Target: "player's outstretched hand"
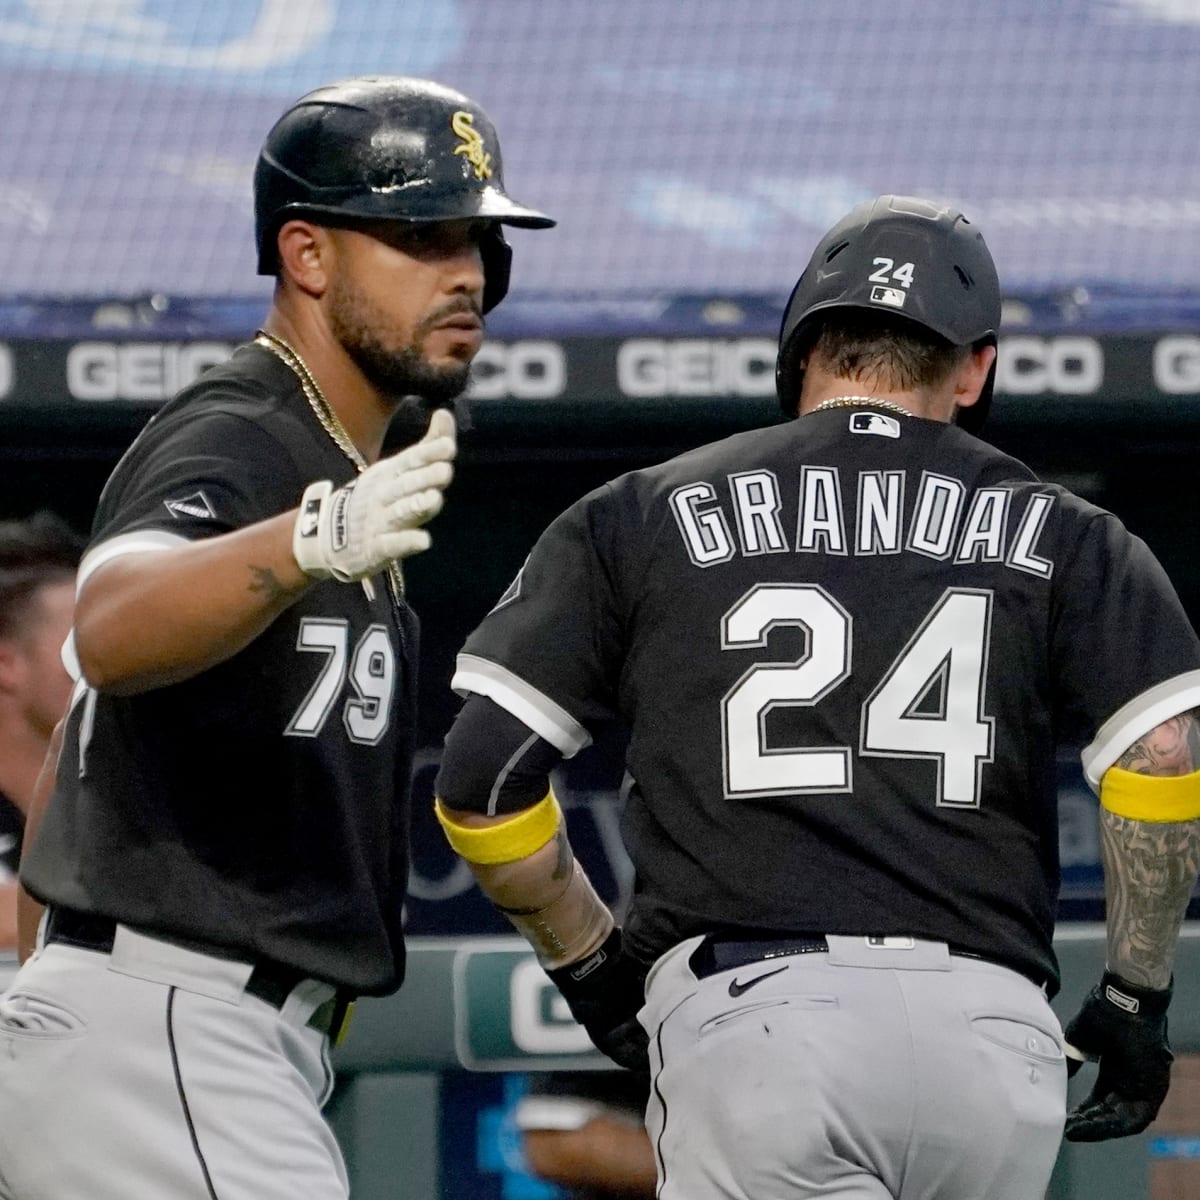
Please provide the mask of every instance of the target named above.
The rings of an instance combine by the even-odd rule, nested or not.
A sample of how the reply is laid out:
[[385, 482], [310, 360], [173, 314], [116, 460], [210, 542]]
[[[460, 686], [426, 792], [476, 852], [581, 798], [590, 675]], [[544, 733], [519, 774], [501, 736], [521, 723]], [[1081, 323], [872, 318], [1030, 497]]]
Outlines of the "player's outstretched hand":
[[620, 1066], [639, 1071], [648, 1071], [647, 1035], [636, 1016], [643, 1004], [646, 968], [623, 951], [621, 930], [615, 927], [605, 941], [593, 954], [578, 962], [546, 972], [566, 1001], [573, 1016], [586, 1030], [595, 1046]]
[[1099, 1062], [1097, 1081], [1089, 1097], [1066, 1117], [1065, 1138], [1074, 1141], [1098, 1141], [1140, 1133], [1153, 1121], [1168, 1091], [1173, 1056], [1167, 1044], [1167, 1012], [1172, 988], [1161, 991], [1136, 987], [1107, 971], [1065, 1030], [1069, 1073], [1073, 1076], [1085, 1059]]
[[427, 550], [432, 539], [422, 526], [441, 510], [444, 490], [452, 479], [456, 444], [454, 416], [446, 409], [438, 409], [432, 414], [427, 432], [420, 441], [374, 464], [352, 481], [336, 490], [328, 480], [315, 483], [306, 488], [293, 534], [293, 552], [300, 568], [311, 577], [353, 581], [375, 574], [391, 562]]

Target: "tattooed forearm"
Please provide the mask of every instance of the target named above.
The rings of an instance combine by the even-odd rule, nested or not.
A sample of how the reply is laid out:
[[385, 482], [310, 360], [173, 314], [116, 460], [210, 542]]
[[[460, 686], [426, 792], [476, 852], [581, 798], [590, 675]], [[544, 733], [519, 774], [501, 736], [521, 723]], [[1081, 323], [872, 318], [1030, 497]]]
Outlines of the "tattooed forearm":
[[1131, 983], [1153, 989], [1165, 988], [1171, 978], [1178, 932], [1200, 870], [1200, 820], [1165, 823], [1147, 822], [1121, 817], [1101, 808], [1101, 841], [1106, 882], [1108, 968]]
[[1163, 776], [1186, 774], [1196, 770], [1200, 756], [1197, 752], [1200, 747], [1200, 726], [1193, 712], [1187, 712], [1163, 722], [1134, 744], [1118, 759], [1116, 765], [1126, 770], [1138, 773]]
[[292, 596], [292, 592], [282, 584], [272, 569], [268, 567], [251, 566], [252, 581], [249, 586], [249, 591], [263, 593], [269, 602], [274, 602]]
[[557, 845], [557, 859], [551, 877], [556, 880], [568, 879], [574, 868], [574, 858], [572, 848], [566, 833], [565, 826], [560, 826], [555, 838]]

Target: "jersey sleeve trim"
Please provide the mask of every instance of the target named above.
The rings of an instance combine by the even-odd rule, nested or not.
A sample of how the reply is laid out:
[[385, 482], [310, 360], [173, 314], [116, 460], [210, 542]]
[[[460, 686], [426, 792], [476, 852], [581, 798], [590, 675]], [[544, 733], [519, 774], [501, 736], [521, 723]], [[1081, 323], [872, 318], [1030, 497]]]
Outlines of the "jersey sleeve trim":
[[129, 553], [171, 549], [188, 543], [188, 539], [176, 534], [159, 530], [142, 530], [125, 534], [119, 534], [90, 548], [82, 559], [77, 576], [77, 593], [84, 583], [99, 567], [116, 558]]
[[1085, 776], [1091, 789], [1099, 795], [1101, 777], [1134, 742], [1161, 723], [1200, 704], [1200, 670], [1194, 670], [1172, 678], [1152, 687], [1126, 704], [1104, 723], [1091, 743], [1082, 751], [1081, 759]]
[[498, 664], [474, 655], [460, 654], [457, 658], [456, 669], [450, 686], [459, 694], [472, 693], [488, 697], [552, 745], [567, 759], [592, 743], [592, 737], [585, 728], [560, 706], [523, 680]]
[[60, 658], [65, 670], [72, 681], [77, 683], [81, 679], [82, 669], [78, 656], [76, 645], [74, 629], [72, 628], [69, 632], [60, 650]]

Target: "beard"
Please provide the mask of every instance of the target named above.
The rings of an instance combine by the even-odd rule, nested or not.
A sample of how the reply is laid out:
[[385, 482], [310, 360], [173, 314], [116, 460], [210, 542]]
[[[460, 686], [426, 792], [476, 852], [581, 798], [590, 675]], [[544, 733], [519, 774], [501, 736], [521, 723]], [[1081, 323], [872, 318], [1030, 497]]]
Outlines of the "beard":
[[455, 314], [469, 312], [479, 315], [479, 309], [467, 298], [451, 303], [425, 317], [417, 326], [408, 343], [386, 346], [378, 331], [387, 327], [387, 318], [356, 288], [340, 281], [334, 286], [330, 309], [330, 324], [333, 335], [371, 385], [398, 408], [419, 410], [426, 418], [436, 408], [451, 407], [470, 382], [470, 360], [435, 366], [424, 357], [420, 348], [424, 338], [438, 323]]

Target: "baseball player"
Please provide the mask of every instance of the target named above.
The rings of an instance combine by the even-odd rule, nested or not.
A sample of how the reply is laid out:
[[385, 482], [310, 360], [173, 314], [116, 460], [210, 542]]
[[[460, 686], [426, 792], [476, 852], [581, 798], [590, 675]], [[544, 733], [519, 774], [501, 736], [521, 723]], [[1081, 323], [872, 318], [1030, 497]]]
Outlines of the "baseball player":
[[[332, 1085], [328, 1054], [355, 995], [391, 993], [401, 983], [417, 629], [398, 561], [426, 549], [455, 453], [455, 422], [445, 407], [464, 388], [487, 312], [505, 296], [511, 260], [501, 224], [546, 227], [554, 222], [505, 194], [497, 135], [485, 112], [466, 96], [425, 80], [364, 77], [322, 88], [297, 101], [268, 133], [254, 175], [260, 273], [276, 276], [275, 298], [259, 335], [161, 409], [118, 465], [103, 494], [81, 570], [73, 645], [81, 667], [56, 780], [21, 873], [24, 886], [46, 906], [40, 945], [0, 1004], [0, 1196], [36, 1200], [346, 1200], [345, 1165], [319, 1111]], [[391, 414], [410, 395], [432, 412], [423, 439], [389, 458], [380, 453]]]
[[[1145, 1129], [1168, 1088], [1165, 1020], [1178, 927], [1197, 874], [1200, 779], [1194, 708], [1200, 700], [1200, 646], [1160, 565], [1116, 520], [975, 438], [992, 393], [1001, 300], [994, 264], [978, 230], [960, 213], [913, 197], [883, 196], [852, 211], [819, 243], [786, 308], [777, 381], [787, 423], [738, 435], [611, 481], [566, 510], [539, 539], [518, 578], [464, 646], [453, 682], [468, 697], [447, 739], [437, 787], [441, 822], [483, 888], [527, 937], [581, 1024], [615, 1061], [653, 1071], [647, 1126], [656, 1149], [662, 1200], [820, 1196], [824, 1200], [1029, 1200], [1044, 1193], [1064, 1128], [1067, 1048], [1048, 1000], [1060, 983], [1051, 941], [1057, 884], [1055, 746], [1080, 744], [1086, 777], [1100, 793], [1109, 903], [1108, 972], [1066, 1032], [1072, 1055], [1100, 1060], [1095, 1091], [1066, 1124], [1068, 1137], [1097, 1140]], [[624, 836], [638, 875], [630, 916], [619, 930], [572, 856], [546, 773], [589, 742], [594, 723], [618, 716], [630, 726]]]
[[26, 814], [31, 806], [36, 779], [45, 758], [52, 733], [68, 702], [72, 683], [62, 665], [61, 650], [70, 628], [74, 603], [74, 581], [83, 541], [69, 526], [51, 512], [43, 511], [25, 519], [0, 522], [0, 950], [11, 950], [17, 946], [17, 870]]

